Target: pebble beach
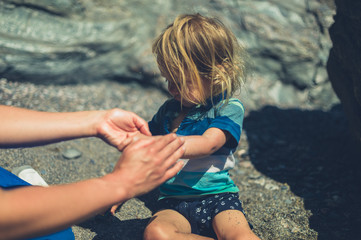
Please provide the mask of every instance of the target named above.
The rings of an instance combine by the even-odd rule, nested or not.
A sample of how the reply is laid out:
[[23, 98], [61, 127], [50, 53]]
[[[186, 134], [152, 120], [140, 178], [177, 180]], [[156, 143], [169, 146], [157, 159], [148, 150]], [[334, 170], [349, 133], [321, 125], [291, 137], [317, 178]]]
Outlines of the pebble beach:
[[[358, 162], [361, 158], [349, 138], [347, 122], [340, 105], [336, 105], [328, 111], [279, 108], [275, 106], [266, 106], [254, 111], [248, 111], [244, 123], [244, 128], [236, 156], [237, 160], [236, 168], [231, 171], [232, 177], [240, 189], [240, 198], [243, 202], [247, 217], [254, 227], [254, 232], [262, 239], [276, 240], [354, 239], [360, 233], [361, 219], [361, 211], [357, 202], [361, 195], [359, 189], [360, 183]], [[54, 85], [43, 85], [24, 82], [13, 82], [0, 79], [0, 104], [15, 106], [44, 111], [56, 112], [119, 108], [135, 112], [148, 121], [167, 98], [166, 92], [158, 87], [133, 82], [125, 83], [107, 80], [84, 84]], [[96, 138], [88, 138], [29, 148], [0, 149], [0, 165], [8, 170], [24, 165], [30, 165], [37, 170], [49, 185], [68, 183], [104, 175], [112, 170], [121, 153]], [[72, 227], [76, 240], [101, 239], [121, 239], [138, 240], [142, 239], [142, 233], [152, 213], [157, 190], [150, 193], [130, 200], [123, 204], [113, 217], [109, 212], [95, 217]], [[77, 151], [73, 157], [65, 157], [68, 151]]]

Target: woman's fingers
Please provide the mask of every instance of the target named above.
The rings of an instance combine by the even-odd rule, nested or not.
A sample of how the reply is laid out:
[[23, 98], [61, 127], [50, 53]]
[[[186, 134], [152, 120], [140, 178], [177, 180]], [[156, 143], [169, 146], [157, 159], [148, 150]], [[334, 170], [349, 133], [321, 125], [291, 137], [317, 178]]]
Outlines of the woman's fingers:
[[141, 194], [143, 194], [158, 186], [165, 181], [176, 174], [181, 169], [182, 165], [175, 162], [184, 154], [184, 143], [183, 139], [178, 138], [174, 133], [166, 136], [141, 138], [131, 143], [125, 148], [121, 157], [117, 163], [113, 171], [119, 182], [125, 182], [132, 183], [133, 187], [128, 189], [127, 192], [131, 197]]
[[178, 162], [168, 169], [163, 176], [161, 180], [161, 182], [163, 182], [169, 179], [177, 174], [182, 168], [184, 163], [181, 161]]

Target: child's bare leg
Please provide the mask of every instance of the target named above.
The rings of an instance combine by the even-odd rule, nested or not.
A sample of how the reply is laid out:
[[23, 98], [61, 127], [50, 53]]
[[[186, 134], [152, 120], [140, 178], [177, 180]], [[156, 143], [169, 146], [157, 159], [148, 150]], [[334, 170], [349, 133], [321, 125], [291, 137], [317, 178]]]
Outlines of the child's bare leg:
[[219, 240], [261, 240], [251, 230], [247, 221], [244, 215], [241, 211], [235, 210], [227, 210], [221, 212], [214, 217], [213, 222], [213, 228], [216, 233]]
[[187, 219], [182, 215], [176, 211], [167, 209], [168, 210], [163, 210], [158, 212], [153, 216], [145, 230], [144, 235], [145, 240], [179, 240], [210, 240], [211, 238], [199, 236], [191, 233], [191, 227]]

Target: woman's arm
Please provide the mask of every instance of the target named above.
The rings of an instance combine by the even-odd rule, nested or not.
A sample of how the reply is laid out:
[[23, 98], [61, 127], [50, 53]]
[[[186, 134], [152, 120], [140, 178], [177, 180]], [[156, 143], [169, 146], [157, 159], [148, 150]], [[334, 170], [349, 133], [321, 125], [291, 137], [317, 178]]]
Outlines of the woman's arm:
[[[12, 190], [0, 190], [0, 239], [26, 238], [53, 233], [94, 215], [100, 212], [116, 197], [122, 200], [126, 198], [125, 192], [115, 191], [102, 179], [92, 179], [85, 181], [66, 185], [52, 186], [47, 188], [30, 186], [22, 187]], [[110, 191], [114, 191], [112, 195]]]
[[185, 146], [186, 150], [182, 158], [190, 158], [188, 159], [204, 157], [210, 155], [222, 147], [226, 142], [230, 136], [229, 132], [216, 128], [210, 128], [205, 131], [203, 135], [199, 136], [194, 135], [190, 136], [184, 136], [185, 142]]
[[37, 187], [31, 186], [8, 190], [0, 189], [0, 239], [12, 239], [37, 236], [52, 233], [70, 226], [105, 210], [114, 204], [127, 200], [137, 195], [144, 194], [176, 174], [182, 167], [181, 163], [174, 164], [184, 153], [183, 140], [173, 134], [160, 137], [152, 137], [144, 139], [139, 139], [131, 143], [124, 151], [113, 172], [101, 178], [88, 180], [76, 183], [64, 185], [45, 187]]
[[89, 137], [96, 136], [101, 138], [108, 143], [116, 147], [120, 150], [124, 149], [125, 140], [132, 137], [133, 134], [141, 132], [146, 135], [151, 135], [147, 124], [144, 120], [133, 113], [119, 109], [114, 109], [106, 111], [88, 111], [78, 112], [58, 113], [42, 112], [7, 106], [0, 106], [0, 147], [17, 147], [41, 145], [60, 141], [83, 137]]

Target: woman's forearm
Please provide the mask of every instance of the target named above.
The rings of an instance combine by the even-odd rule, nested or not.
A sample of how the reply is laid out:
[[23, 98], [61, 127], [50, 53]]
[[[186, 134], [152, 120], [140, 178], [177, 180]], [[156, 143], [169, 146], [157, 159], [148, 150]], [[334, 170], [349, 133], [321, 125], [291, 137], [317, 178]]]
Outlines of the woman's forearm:
[[37, 145], [83, 137], [87, 137], [96, 135], [96, 122], [103, 113], [104, 115], [104, 111], [89, 111], [65, 113], [58, 113], [42, 112], [7, 106], [0, 106], [0, 133], [0, 147], [14, 147], [28, 145]]
[[71, 184], [47, 187], [23, 187], [12, 190], [0, 190], [0, 239], [11, 239], [15, 236], [20, 239], [23, 236], [29, 237], [42, 235], [61, 230], [85, 219], [104, 211], [113, 204], [126, 200], [127, 196], [124, 188], [110, 184], [103, 178], [98, 179], [93, 179]]

